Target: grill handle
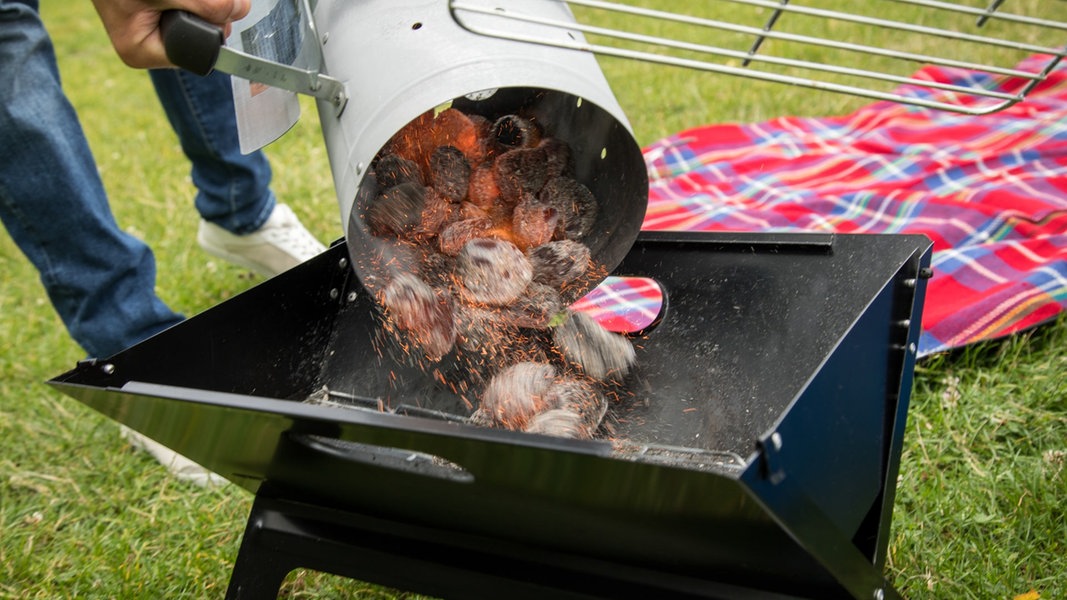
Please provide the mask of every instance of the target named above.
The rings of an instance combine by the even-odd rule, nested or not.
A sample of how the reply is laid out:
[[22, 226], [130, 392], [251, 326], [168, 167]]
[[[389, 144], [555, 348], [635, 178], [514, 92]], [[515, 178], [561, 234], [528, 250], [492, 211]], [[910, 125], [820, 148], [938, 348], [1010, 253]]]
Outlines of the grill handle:
[[473, 474], [461, 466], [440, 456], [402, 448], [342, 440], [326, 436], [296, 433], [291, 431], [286, 436], [300, 446], [321, 456], [326, 456], [338, 460], [389, 469], [415, 475], [437, 478], [459, 483], [473, 483], [475, 479]]
[[162, 13], [160, 19], [160, 31], [167, 58], [177, 66], [198, 75], [205, 76], [211, 73], [214, 69], [225, 40], [224, 30], [189, 12], [180, 10], [167, 10]]

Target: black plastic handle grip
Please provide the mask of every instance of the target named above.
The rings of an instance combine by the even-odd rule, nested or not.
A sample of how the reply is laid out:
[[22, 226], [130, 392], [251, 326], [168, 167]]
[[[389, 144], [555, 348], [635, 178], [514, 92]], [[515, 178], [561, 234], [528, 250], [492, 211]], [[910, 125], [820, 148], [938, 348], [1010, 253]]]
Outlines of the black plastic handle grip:
[[160, 29], [162, 40], [167, 58], [176, 65], [193, 73], [204, 76], [212, 72], [225, 40], [223, 29], [206, 21], [191, 13], [179, 10], [169, 10], [162, 13], [160, 19]]

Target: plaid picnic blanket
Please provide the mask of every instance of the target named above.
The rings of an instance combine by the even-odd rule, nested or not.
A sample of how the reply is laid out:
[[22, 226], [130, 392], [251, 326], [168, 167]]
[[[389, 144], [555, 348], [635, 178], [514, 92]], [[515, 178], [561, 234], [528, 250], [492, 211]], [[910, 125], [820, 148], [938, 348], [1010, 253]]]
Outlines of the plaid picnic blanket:
[[[929, 283], [918, 354], [926, 355], [1017, 332], [1049, 320], [1067, 308], [1067, 60], [1023, 101], [1002, 111], [980, 117], [877, 101], [845, 116], [818, 118], [785, 117], [754, 124], [715, 124], [687, 130], [658, 141], [644, 150], [650, 177], [650, 199], [644, 229], [912, 233], [926, 234], [934, 243], [934, 275]], [[637, 280], [616, 280], [598, 289], [574, 306], [619, 329], [658, 310], [659, 289]], [[928, 67], [917, 75], [939, 81], [984, 85], [1014, 91], [1021, 81], [983, 81], [980, 75], [965, 70]], [[1033, 56], [1018, 67], [1035, 72], [1048, 64], [1049, 56]], [[902, 88], [905, 93], [930, 96], [945, 93], [922, 88]]]

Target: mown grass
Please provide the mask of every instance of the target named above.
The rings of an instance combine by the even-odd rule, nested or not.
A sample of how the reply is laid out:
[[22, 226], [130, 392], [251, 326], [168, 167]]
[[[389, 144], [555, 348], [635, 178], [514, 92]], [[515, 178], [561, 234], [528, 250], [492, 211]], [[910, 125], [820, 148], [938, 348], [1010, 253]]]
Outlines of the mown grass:
[[[222, 598], [252, 498], [233, 486], [208, 491], [174, 482], [145, 454], [132, 449], [118, 436], [116, 424], [45, 386], [43, 381], [72, 367], [84, 355], [67, 336], [43, 294], [35, 272], [6, 236], [0, 236], [0, 341], [0, 599], [105, 598]], [[1067, 483], [1067, 320], [1031, 333], [928, 359], [918, 369], [902, 463], [887, 576], [910, 598], [1010, 598], [1033, 589], [1046, 599], [1066, 597]], [[245, 290], [257, 280], [241, 270], [208, 257], [195, 247], [196, 217], [186, 163], [154, 97], [146, 75], [125, 69], [114, 55], [87, 1], [57, 0], [45, 4], [45, 17], [57, 44], [65, 85], [85, 125], [120, 224], [151, 243], [159, 263], [159, 291], [167, 303], [191, 315]], [[603, 66], [642, 143], [703, 123], [758, 120], [784, 114], [818, 115], [843, 112], [863, 101], [800, 89], [606, 59]], [[276, 168], [275, 190], [323, 242], [342, 235], [314, 108], [305, 101], [305, 119], [270, 149]], [[406, 593], [300, 571], [287, 580], [285, 598], [400, 598]]]

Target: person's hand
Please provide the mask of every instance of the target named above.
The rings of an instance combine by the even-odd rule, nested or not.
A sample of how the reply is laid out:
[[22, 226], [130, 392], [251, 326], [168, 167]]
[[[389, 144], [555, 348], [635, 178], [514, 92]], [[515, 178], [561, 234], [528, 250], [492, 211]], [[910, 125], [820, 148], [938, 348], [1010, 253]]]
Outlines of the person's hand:
[[230, 23], [246, 15], [249, 10], [251, 0], [92, 0], [119, 57], [128, 65], [135, 68], [149, 68], [173, 66], [166, 57], [159, 30], [160, 13], [169, 9], [181, 9], [191, 12], [212, 23], [225, 28], [228, 34]]

